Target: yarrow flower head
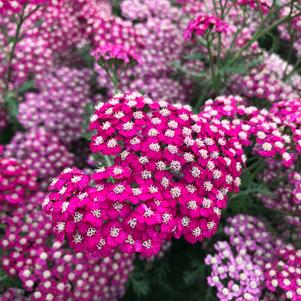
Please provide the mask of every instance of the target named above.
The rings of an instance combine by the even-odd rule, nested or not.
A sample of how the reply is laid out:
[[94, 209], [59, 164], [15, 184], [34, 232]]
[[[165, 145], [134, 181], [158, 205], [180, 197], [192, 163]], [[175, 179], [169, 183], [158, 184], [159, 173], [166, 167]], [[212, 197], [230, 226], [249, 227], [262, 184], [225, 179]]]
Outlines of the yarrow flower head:
[[[24, 296], [28, 296], [29, 300], [39, 300], [37, 301], [52, 300], [119, 300], [125, 292], [125, 284], [133, 268], [133, 258], [125, 253], [115, 252], [109, 257], [100, 259], [90, 257], [82, 253], [75, 253], [53, 238], [51, 234], [52, 230], [50, 218], [38, 209], [37, 205], [42, 195], [38, 194], [32, 201], [22, 205], [14, 212], [13, 216], [7, 218], [5, 222], [6, 227], [5, 234], [2, 238], [1, 243], [1, 248], [3, 252], [1, 260], [1, 265], [6, 273], [10, 276], [18, 278], [24, 291]], [[88, 233], [93, 233], [90, 229]]]
[[232, 217], [228, 218], [226, 222], [225, 233], [228, 237], [228, 241], [217, 241], [214, 245], [217, 254], [211, 255], [207, 255], [205, 259], [205, 264], [211, 267], [211, 272], [207, 279], [209, 285], [217, 289], [217, 296], [219, 300], [227, 301], [234, 300], [239, 301], [248, 300], [253, 301], [266, 300], [276, 300], [277, 295], [266, 294], [265, 285], [265, 266], [270, 262], [274, 260], [274, 256], [278, 249], [285, 246], [284, 242], [280, 239], [275, 239], [274, 235], [268, 231], [267, 225], [264, 221], [252, 216], [239, 214]]
[[[80, 18], [86, 22], [86, 32], [87, 38], [91, 41], [92, 47], [91, 54], [97, 61], [100, 59], [109, 60], [114, 59], [128, 63], [131, 61], [139, 61], [139, 50], [140, 46], [137, 33], [131, 21], [127, 21], [115, 16], [108, 14], [104, 14], [102, 10], [98, 8], [95, 1], [91, 1], [91, 3], [84, 3], [80, 13]], [[106, 1], [102, 1], [107, 5]]]
[[[218, 121], [229, 135], [233, 135], [238, 138], [243, 145], [250, 145], [254, 138], [256, 142], [253, 148], [253, 152], [265, 158], [269, 158], [280, 159], [285, 167], [291, 167], [295, 161], [297, 156], [300, 152], [301, 139], [300, 132], [300, 126], [299, 121], [295, 120], [294, 114], [291, 109], [284, 109], [284, 102], [275, 102], [269, 111], [265, 109], [259, 109], [254, 106], [248, 106], [240, 96], [221, 96], [214, 100], [207, 100], [200, 115], [209, 121], [212, 118], [223, 119]], [[297, 112], [298, 117], [299, 99], [291, 102], [293, 107]], [[288, 133], [292, 133], [290, 136]]]
[[21, 163], [13, 158], [5, 157], [0, 159], [0, 200], [1, 206], [9, 204], [15, 205], [25, 203], [30, 195], [38, 188], [37, 178], [35, 172], [30, 169], [24, 164]]
[[[96, 170], [90, 178], [97, 184], [93, 186], [88, 176], [77, 170], [64, 171], [50, 188], [50, 193], [43, 207], [51, 213], [55, 225], [67, 238], [75, 248], [91, 252], [99, 250], [105, 253], [116, 246], [128, 253], [137, 252], [149, 257], [159, 252], [162, 243], [173, 236], [178, 238], [182, 236], [191, 243], [195, 243], [211, 236], [215, 233], [221, 216], [221, 210], [227, 205], [227, 193], [239, 189], [240, 181], [239, 177], [244, 163], [244, 158], [241, 145], [236, 138], [227, 137], [219, 127], [203, 121], [193, 114], [188, 106], [174, 105], [162, 101], [157, 103], [136, 93], [114, 96], [108, 103], [96, 105], [96, 112], [92, 115], [90, 128], [96, 132], [92, 139], [91, 148], [93, 152], [108, 156], [113, 166]], [[74, 176], [85, 182], [84, 187], [72, 182]], [[91, 226], [94, 230], [90, 236], [87, 231]], [[61, 222], [66, 223], [65, 227], [61, 227]]]
[[275, 255], [272, 261], [265, 265], [265, 282], [267, 289], [272, 292], [276, 292], [280, 299], [281, 298], [297, 301], [301, 300], [301, 281], [300, 277], [301, 271], [301, 250], [297, 250], [291, 245], [287, 245], [279, 250]]
[[73, 156], [59, 140], [57, 136], [47, 132], [44, 128], [36, 128], [24, 133], [19, 132], [15, 135], [10, 144], [6, 145], [4, 153], [7, 156], [15, 157], [28, 165], [31, 169], [35, 171], [39, 180], [45, 185], [49, 185], [49, 178], [55, 176], [65, 168], [73, 164]]
[[188, 24], [185, 30], [184, 35], [185, 40], [190, 40], [196, 36], [203, 36], [207, 30], [217, 33], [228, 33], [231, 31], [231, 27], [227, 23], [215, 16], [211, 15], [200, 15], [193, 19], [192, 19]]
[[232, 300], [239, 301], [246, 300], [259, 301], [261, 296], [264, 280], [264, 275], [262, 269], [252, 261], [251, 256], [247, 254], [246, 250], [242, 248], [236, 254], [232, 249], [230, 244], [225, 241], [219, 241], [214, 246], [217, 253], [214, 255], [208, 255], [205, 259], [205, 264], [211, 267], [211, 275], [207, 278], [209, 286], [217, 288], [217, 296], [220, 301], [228, 301]]
[[54, 70], [41, 76], [35, 83], [39, 90], [39, 94], [30, 92], [25, 95], [25, 101], [22, 102], [19, 107], [18, 119], [23, 126], [29, 130], [42, 126], [50, 133], [54, 134], [66, 145], [70, 145], [71, 142], [80, 138], [82, 133], [83, 118], [86, 106], [92, 103], [89, 96], [90, 89], [88, 81], [90, 74], [89, 70], [79, 70], [65, 67]]

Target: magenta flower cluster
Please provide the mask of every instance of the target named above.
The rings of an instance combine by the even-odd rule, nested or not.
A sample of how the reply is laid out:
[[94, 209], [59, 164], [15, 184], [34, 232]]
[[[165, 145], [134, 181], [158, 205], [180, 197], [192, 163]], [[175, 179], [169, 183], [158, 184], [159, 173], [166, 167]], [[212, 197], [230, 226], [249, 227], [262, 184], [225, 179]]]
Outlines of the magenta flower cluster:
[[36, 174], [24, 164], [20, 162], [13, 158], [8, 157], [0, 158], [0, 200], [1, 206], [5, 206], [8, 204], [17, 205], [22, 205], [25, 201], [38, 187], [37, 181]]
[[[2, 265], [7, 274], [13, 277], [18, 276], [21, 281], [24, 290], [29, 299], [33, 301], [72, 300], [117, 300], [125, 293], [125, 283], [129, 275], [133, 268], [132, 259], [129, 255], [115, 251], [110, 257], [99, 259], [92, 258], [80, 253], [75, 254], [61, 243], [53, 239], [52, 234], [51, 220], [36, 207], [41, 196], [39, 193], [34, 197], [32, 201], [18, 207], [12, 216], [6, 219], [7, 230], [4, 236], [1, 240], [1, 246], [4, 253], [2, 257]], [[7, 295], [17, 292], [8, 291]]]
[[197, 36], [203, 36], [207, 30], [212, 31], [216, 33], [228, 33], [231, 31], [231, 27], [226, 23], [222, 20], [212, 15], [213, 16], [204, 15], [200, 15], [193, 19], [188, 23], [186, 30], [185, 28], [184, 37], [187, 40], [189, 40], [196, 37]]
[[50, 186], [50, 193], [43, 203], [44, 208], [51, 213], [56, 230], [61, 234], [66, 234], [67, 238], [75, 248], [82, 251], [86, 249], [90, 252], [99, 250], [105, 253], [116, 246], [129, 253], [138, 252], [147, 257], [156, 254], [165, 240], [173, 236], [178, 238], [182, 236], [191, 244], [213, 235], [217, 228], [221, 214], [227, 203], [227, 194], [232, 191], [237, 191], [240, 184], [239, 178], [244, 162], [242, 147], [236, 138], [226, 136], [219, 126], [204, 122], [188, 108], [163, 102], [156, 103], [138, 94], [133, 93], [123, 95], [116, 95], [106, 104], [101, 103], [96, 106], [96, 112], [92, 115], [90, 128], [97, 133], [92, 137], [91, 151], [105, 155], [112, 162], [112, 166], [96, 170], [92, 176], [96, 186], [92, 186], [90, 177], [77, 170], [66, 170]]
[[44, 128], [35, 128], [30, 131], [22, 133], [23, 132], [18, 132], [13, 139], [5, 148], [4, 154], [8, 157], [13, 157], [23, 162], [33, 170], [36, 172], [38, 178], [44, 186], [49, 184], [50, 178], [55, 176], [65, 168], [73, 164], [74, 157], [60, 141], [57, 136], [47, 132]]
[[[270, 111], [247, 105], [240, 96], [221, 96], [213, 100], [207, 100], [200, 115], [209, 121], [213, 118], [222, 119], [224, 120], [215, 122], [222, 123], [228, 133], [238, 137], [243, 145], [250, 145], [255, 138], [255, 144], [253, 148], [254, 152], [265, 158], [281, 158], [283, 165], [287, 167], [291, 167], [300, 151], [301, 140], [300, 131], [300, 126], [299, 121], [292, 122], [295, 118], [295, 108], [298, 117], [298, 112], [300, 100], [292, 100], [292, 108], [283, 108], [285, 102], [282, 101], [273, 103]], [[287, 132], [292, 132], [291, 136], [287, 135]]]
[[277, 292], [281, 298], [296, 301], [301, 301], [301, 281], [300, 277], [301, 271], [301, 250], [297, 250], [291, 245], [287, 245], [279, 250], [275, 255], [272, 261], [265, 265], [265, 282], [267, 289], [273, 292]]

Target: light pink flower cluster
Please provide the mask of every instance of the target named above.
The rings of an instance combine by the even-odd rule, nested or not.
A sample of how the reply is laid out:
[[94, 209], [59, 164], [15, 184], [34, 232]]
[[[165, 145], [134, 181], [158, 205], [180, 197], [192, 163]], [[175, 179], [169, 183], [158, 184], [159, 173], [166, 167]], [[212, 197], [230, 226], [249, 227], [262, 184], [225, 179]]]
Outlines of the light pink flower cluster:
[[35, 173], [30, 169], [26, 165], [22, 164], [13, 158], [5, 157], [0, 158], [0, 204], [5, 206], [7, 203], [15, 205], [24, 203], [29, 195], [33, 193], [38, 187], [37, 180]]
[[6, 231], [4, 236], [1, 240], [1, 244], [3, 252], [1, 263], [6, 273], [10, 276], [19, 278], [25, 292], [24, 301], [26, 296], [30, 301], [75, 300], [101, 300], [108, 301], [117, 300], [125, 293], [125, 285], [130, 273], [133, 269], [132, 257], [115, 251], [109, 258], [97, 259], [89, 257], [81, 253], [75, 254], [59, 242], [55, 240], [51, 237], [52, 228], [50, 219], [35, 207], [37, 206], [36, 200], [18, 208], [12, 217], [7, 218], [6, 223]]
[[239, 214], [229, 218], [228, 217], [224, 232], [228, 235], [230, 244], [234, 249], [235, 247], [236, 252], [240, 252], [240, 250], [245, 250], [251, 257], [253, 262], [258, 266], [262, 267], [273, 258], [275, 250], [280, 247], [283, 246], [283, 242], [279, 239], [275, 239], [275, 237], [268, 231], [267, 224], [261, 220], [253, 216], [241, 214]]
[[158, 0], [155, 2], [151, 0], [124, 0], [121, 4], [121, 9], [122, 13], [127, 19], [134, 20], [141, 20], [150, 19], [153, 17], [159, 17], [163, 19], [173, 19], [175, 20], [179, 18], [180, 14], [180, 10], [176, 7], [171, 5], [170, 0]]
[[283, 76], [291, 71], [293, 67], [290, 64], [287, 68], [287, 63], [276, 54], [272, 54], [264, 53], [261, 64], [253, 68], [245, 75], [235, 75], [229, 86], [230, 93], [237, 93], [250, 99], [268, 100], [270, 103], [278, 100], [299, 98], [301, 83], [301, 77], [298, 75], [293, 76], [289, 81], [284, 81]]
[[268, 229], [268, 224], [260, 219], [249, 215], [240, 214], [232, 217], [228, 218], [226, 222], [225, 233], [228, 237], [228, 241], [219, 241], [213, 245], [217, 252], [215, 255], [207, 255], [204, 262], [211, 267], [211, 274], [207, 279], [210, 286], [217, 288], [217, 296], [219, 300], [227, 301], [234, 300], [244, 301], [247, 300], [257, 301], [261, 300], [267, 301], [282, 300], [281, 295], [275, 290], [267, 294], [265, 281], [269, 281], [265, 274], [266, 267], [272, 265], [269, 263], [275, 261], [275, 254], [282, 248], [287, 248], [287, 245], [280, 239], [275, 237]]
[[184, 36], [185, 40], [190, 40], [196, 37], [197, 36], [203, 36], [207, 30], [217, 33], [229, 33], [231, 30], [230, 25], [225, 22], [217, 17], [212, 15], [200, 15], [196, 17], [197, 18], [191, 20], [188, 24], [186, 30], [185, 28]]
[[236, 252], [232, 249], [230, 244], [225, 241], [218, 241], [214, 246], [217, 253], [214, 255], [208, 255], [205, 259], [205, 264], [211, 267], [211, 273], [207, 280], [209, 285], [217, 289], [217, 296], [220, 301], [244, 301], [248, 300], [253, 301], [263, 300], [260, 297], [263, 289], [264, 277], [262, 269], [253, 261], [251, 256], [247, 254], [246, 248], [242, 248]]
[[[220, 123], [224, 126], [228, 134], [236, 136], [240, 139], [242, 144], [246, 145], [250, 145], [255, 137], [255, 144], [252, 151], [265, 158], [280, 158], [284, 166], [291, 167], [296, 159], [296, 154], [300, 154], [300, 145], [301, 141], [300, 134], [300, 127], [298, 123], [292, 122], [294, 114], [289, 108], [283, 113], [283, 108], [284, 102], [275, 102], [270, 110], [260, 109], [254, 106], [248, 106], [240, 96], [221, 96], [213, 100], [207, 100], [201, 112], [200, 116], [208, 120], [212, 118], [223, 119]], [[298, 108], [299, 99], [293, 102]]]
[[280, 249], [275, 255], [275, 256], [271, 262], [265, 265], [265, 283], [268, 290], [275, 293], [286, 300], [301, 301], [301, 281], [300, 277], [301, 273], [301, 250], [296, 250], [292, 245], [288, 245]]
[[227, 138], [219, 126], [204, 122], [190, 112], [190, 108], [163, 102], [156, 103], [136, 93], [114, 96], [108, 103], [97, 105], [95, 114], [91, 118], [90, 128], [97, 132], [92, 138], [91, 151], [107, 156], [109, 160], [113, 160], [112, 166], [98, 169], [92, 176], [97, 186], [92, 186], [88, 176], [77, 170], [68, 170], [62, 173], [50, 187], [50, 195], [45, 199], [44, 206], [52, 215], [55, 227], [62, 234], [66, 233], [67, 238], [76, 249], [105, 253], [116, 246], [127, 253], [138, 252], [147, 257], [154, 255], [158, 252], [163, 241], [173, 236], [178, 238], [182, 236], [191, 244], [213, 235], [217, 228], [221, 214], [227, 203], [227, 193], [238, 190], [244, 158], [241, 145], [236, 138]]
[[42, 126], [49, 132], [55, 134], [63, 142], [68, 145], [73, 141], [81, 137], [84, 119], [83, 121], [86, 105], [93, 103], [90, 99], [90, 94], [89, 77], [91, 74], [89, 70], [79, 70], [66, 67], [63, 67], [43, 75], [37, 82], [36, 85], [39, 89], [39, 93], [30, 92], [25, 95], [25, 101], [20, 104], [19, 109], [18, 119], [25, 128], [30, 130]]
[[55, 176], [64, 169], [64, 168], [73, 164], [73, 156], [59, 140], [55, 135], [49, 133], [43, 128], [36, 128], [32, 130], [24, 133], [20, 132], [17, 133], [9, 144], [5, 148], [4, 154], [9, 157], [14, 157], [25, 163], [27, 165], [31, 167], [37, 174], [38, 179], [42, 181], [42, 184], [47, 185], [49, 184], [49, 179]]

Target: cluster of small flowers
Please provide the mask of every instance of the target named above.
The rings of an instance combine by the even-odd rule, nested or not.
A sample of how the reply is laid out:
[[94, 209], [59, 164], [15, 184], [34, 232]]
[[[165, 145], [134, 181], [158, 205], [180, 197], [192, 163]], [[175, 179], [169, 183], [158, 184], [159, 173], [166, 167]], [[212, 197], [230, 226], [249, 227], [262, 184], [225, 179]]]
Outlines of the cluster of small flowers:
[[[238, 49], [245, 45], [252, 37], [258, 28], [259, 24], [257, 15], [251, 10], [244, 10], [234, 1], [218, 1], [214, 0], [206, 1], [189, 0], [182, 3], [182, 9], [184, 13], [188, 14], [188, 17], [193, 19], [187, 25], [183, 35], [195, 42], [195, 36], [200, 35], [202, 36], [206, 32], [214, 33], [214, 38], [210, 37], [211, 51], [213, 56], [221, 56], [223, 57], [230, 52], [233, 47]], [[247, 55], [251, 56], [257, 52], [259, 48], [258, 42], [253, 42], [249, 50], [244, 51], [242, 55]], [[208, 55], [208, 49], [198, 42], [198, 47], [196, 52], [201, 52]], [[190, 26], [195, 27], [196, 31], [200, 25], [201, 26], [194, 36]], [[221, 34], [221, 39], [216, 39], [216, 33]], [[204, 19], [204, 24], [199, 24], [197, 23]], [[216, 30], [214, 29], [216, 25], [219, 25]], [[206, 22], [205, 18], [208, 18], [208, 22]], [[219, 43], [221, 43], [220, 48]]]
[[53, 54], [47, 42], [43, 39], [39, 37], [23, 37], [17, 44], [14, 57], [12, 62], [12, 66], [13, 72], [12, 81], [15, 87], [19, 86], [25, 81], [29, 78], [37, 74], [43, 73], [50, 69], [53, 65]]
[[240, 250], [245, 250], [252, 257], [252, 261], [257, 265], [261, 267], [265, 265], [265, 263], [270, 261], [273, 257], [273, 253], [275, 250], [283, 245], [283, 243], [281, 240], [277, 239], [269, 232], [265, 223], [259, 219], [253, 216], [239, 214], [227, 219], [227, 223], [224, 229], [224, 233], [228, 235], [231, 246], [235, 248], [236, 252], [240, 252]]
[[30, 169], [26, 165], [22, 164], [13, 158], [6, 157], [2, 157], [0, 160], [0, 200], [1, 206], [6, 206], [7, 204], [11, 204], [15, 205], [24, 203], [29, 195], [33, 193], [38, 187], [37, 180], [35, 173]]
[[0, 301], [12, 301], [10, 300], [19, 301], [30, 301], [30, 298], [25, 297], [25, 291], [21, 289], [13, 288], [9, 288], [1, 295], [0, 296]]
[[[190, 93], [189, 85], [186, 86], [178, 81], [173, 79], [166, 75], [159, 77], [156, 75], [152, 76], [147, 75], [143, 78], [136, 77], [138, 78], [131, 81], [130, 78], [132, 77], [123, 77], [120, 82], [120, 86], [122, 91], [142, 91], [144, 94], [157, 101], [157, 100], [168, 101], [174, 103], [187, 103], [188, 96]], [[130, 69], [126, 74], [126, 75], [130, 74]]]
[[209, 286], [216, 287], [218, 299], [222, 301], [231, 301], [229, 300], [242, 301], [248, 300], [256, 301], [260, 300], [264, 279], [264, 275], [262, 270], [258, 265], [254, 264], [250, 255], [248, 255], [246, 249], [242, 248], [235, 254], [232, 249], [230, 244], [225, 241], [219, 241], [214, 246], [217, 253], [214, 255], [208, 255], [205, 259], [205, 264], [211, 267], [211, 275], [207, 278]]
[[[140, 56], [139, 51], [141, 47], [139, 40], [139, 36], [131, 21], [124, 20], [119, 17], [107, 14], [102, 12], [96, 1], [92, 1], [90, 2], [82, 3], [82, 8], [79, 15], [86, 23], [86, 34], [91, 43], [92, 47], [91, 53], [97, 61], [101, 58], [107, 60], [115, 59], [123, 61], [128, 64], [131, 61], [139, 61]], [[108, 1], [102, 1], [104, 5], [108, 5]]]
[[177, 20], [180, 16], [180, 11], [178, 8], [171, 6], [170, 1], [166, 0], [159, 0], [155, 2], [151, 0], [124, 0], [121, 4], [121, 10], [124, 17], [131, 20], [143, 20], [148, 19], [152, 17], [159, 17], [163, 19], [172, 19]]
[[78, 251], [86, 250], [92, 252], [105, 253], [116, 247], [126, 252], [138, 252], [147, 257], [156, 254], [165, 240], [173, 236], [178, 238], [182, 236], [191, 244], [213, 235], [217, 228], [222, 209], [227, 205], [227, 192], [237, 191], [240, 184], [240, 176], [245, 159], [242, 151], [242, 147], [236, 138], [228, 138], [218, 126], [199, 120], [198, 116], [191, 113], [190, 108], [161, 102], [157, 103], [136, 93], [114, 96], [108, 103], [97, 105], [95, 114], [91, 118], [90, 129], [98, 131], [92, 138], [91, 151], [108, 156], [114, 160], [112, 167], [97, 169], [92, 178], [97, 184], [93, 188], [90, 177], [77, 170], [65, 170], [50, 187], [50, 193], [44, 202], [44, 208], [52, 214], [54, 225], [60, 236], [65, 236]]
[[25, 96], [25, 100], [20, 104], [19, 109], [18, 119], [23, 126], [28, 130], [43, 126], [47, 131], [56, 135], [63, 142], [68, 145], [73, 141], [79, 139], [82, 133], [83, 123], [83, 118], [86, 106], [92, 102], [89, 98], [89, 79], [90, 71], [85, 69], [79, 70], [66, 67], [65, 66], [43, 75], [36, 83], [40, 93], [29, 92]]
[[[66, 248], [59, 242], [54, 240], [51, 236], [52, 229], [50, 219], [37, 209], [37, 201], [41, 196], [39, 195], [35, 200], [19, 207], [15, 212], [13, 216], [7, 218], [6, 223], [7, 228], [4, 236], [1, 240], [1, 244], [3, 252], [2, 263], [3, 268], [10, 276], [19, 278], [28, 300], [34, 301], [71, 300], [106, 300], [108, 301], [117, 300], [125, 293], [125, 283], [133, 267], [132, 259], [129, 255], [115, 252], [109, 257], [102, 259], [91, 258], [81, 253], [75, 254]], [[8, 292], [7, 295], [11, 294], [17, 292]]]
[[34, 5], [53, 4], [58, 4], [56, 3], [60, 0], [0, 0], [0, 13], [10, 11], [15, 13], [16, 12], [20, 12], [23, 8], [25, 4], [28, 5]]
[[[173, 71], [172, 64], [180, 59], [183, 49], [183, 37], [181, 28], [177, 25], [180, 17], [180, 9], [172, 6], [169, 1], [163, 0], [154, 2], [148, 0], [138, 1], [124, 1], [121, 5], [121, 14], [125, 17], [136, 22], [135, 29], [139, 36], [140, 44], [144, 46], [140, 49], [140, 63], [133, 67], [127, 69], [121, 76], [119, 87], [122, 91], [142, 91], [147, 95], [155, 99], [167, 99], [166, 95], [170, 95], [179, 101], [183, 100], [187, 101], [189, 92], [183, 84], [173, 79], [171, 75]], [[106, 82], [105, 85], [111, 91], [108, 95], [113, 95], [113, 87]], [[106, 75], [102, 70], [99, 74], [100, 83]]]
[[276, 54], [272, 54], [264, 53], [261, 64], [251, 69], [247, 75], [235, 75], [229, 86], [230, 93], [239, 93], [239, 95], [244, 96], [250, 99], [254, 99], [267, 100], [271, 102], [278, 100], [299, 98], [299, 92], [301, 85], [301, 78], [298, 74], [291, 78], [291, 82], [286, 82], [283, 80], [283, 76], [291, 71], [293, 67], [283, 60]]
[[286, 300], [301, 301], [301, 281], [300, 277], [301, 273], [301, 250], [297, 250], [291, 245], [287, 245], [279, 250], [275, 255], [272, 261], [265, 265], [265, 284], [268, 290], [272, 292], [277, 292], [278, 295]]
[[237, 300], [241, 301], [246, 300], [263, 300], [267, 301], [278, 300], [282, 300], [281, 294], [273, 290], [274, 293], [266, 293], [266, 282], [270, 280], [265, 277], [266, 269], [275, 259], [275, 255], [280, 249], [289, 247], [282, 240], [274, 237], [271, 232], [268, 231], [266, 223], [255, 217], [247, 215], [241, 214], [228, 218], [225, 229], [225, 233], [228, 237], [228, 241], [218, 241], [214, 246], [217, 252], [214, 256], [208, 254], [204, 262], [212, 268], [208, 281], [209, 285], [217, 288], [217, 297], [221, 300]]
[[36, 172], [38, 178], [44, 186], [49, 184], [49, 179], [55, 176], [65, 168], [73, 164], [73, 156], [59, 140], [56, 136], [48, 132], [43, 128], [36, 128], [26, 132], [18, 132], [9, 144], [5, 146], [4, 154], [8, 157], [14, 157], [24, 163]]
[[[296, 154], [300, 153], [301, 138], [300, 133], [300, 127], [298, 123], [293, 123], [294, 114], [293, 110], [288, 109], [284, 111], [283, 106], [285, 102], [275, 102], [270, 110], [260, 109], [254, 106], [248, 106], [240, 96], [220, 96], [213, 100], [206, 101], [200, 115], [203, 118], [209, 121], [211, 118], [224, 119], [218, 122], [223, 125], [228, 134], [238, 137], [243, 145], [250, 145], [254, 136], [257, 140], [252, 151], [265, 158], [272, 158], [281, 157], [283, 165], [287, 167], [292, 166], [296, 158]], [[298, 108], [300, 100], [295, 100], [294, 102]], [[286, 133], [293, 132], [292, 138]]]
[[[76, 1], [60, 0], [54, 5], [48, 5], [40, 9], [29, 18], [26, 21], [23, 28], [26, 35], [33, 39], [37, 38], [41, 39], [47, 43], [49, 49], [55, 57], [61, 57], [76, 48], [83, 40], [82, 33], [82, 26], [78, 17], [79, 10]], [[33, 25], [40, 21], [39, 27]]]
[[227, 23], [220, 19], [212, 15], [200, 15], [193, 19], [188, 23], [187, 27], [184, 32], [184, 37], [186, 40], [190, 40], [195, 38], [198, 36], [203, 36], [209, 30], [210, 32], [219, 33], [224, 33], [228, 34], [232, 31], [230, 26]]

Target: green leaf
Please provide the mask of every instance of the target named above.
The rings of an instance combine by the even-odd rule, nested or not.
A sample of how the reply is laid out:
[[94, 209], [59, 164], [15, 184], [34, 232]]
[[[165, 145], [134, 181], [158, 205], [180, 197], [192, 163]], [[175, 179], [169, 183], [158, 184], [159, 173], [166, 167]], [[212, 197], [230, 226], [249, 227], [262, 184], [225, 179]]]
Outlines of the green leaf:
[[148, 281], [145, 276], [145, 273], [141, 272], [134, 272], [129, 279], [129, 283], [133, 289], [133, 290], [138, 297], [146, 296], [150, 291], [150, 285]]
[[8, 95], [5, 101], [6, 101], [6, 106], [9, 116], [13, 119], [17, 119], [18, 113], [19, 102], [17, 101], [16, 97], [12, 96], [13, 95]]
[[32, 80], [28, 80], [30, 81], [26, 81], [18, 90], [18, 94], [23, 94], [30, 90], [32, 90], [34, 87], [34, 81]]

